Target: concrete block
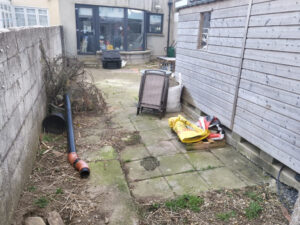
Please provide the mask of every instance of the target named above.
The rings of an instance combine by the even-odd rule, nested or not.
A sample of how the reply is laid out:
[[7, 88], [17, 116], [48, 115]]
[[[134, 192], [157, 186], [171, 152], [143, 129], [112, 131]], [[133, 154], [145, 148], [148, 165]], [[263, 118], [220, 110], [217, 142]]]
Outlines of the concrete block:
[[0, 63], [5, 62], [7, 60], [6, 47], [6, 43], [5, 32], [0, 32]]
[[4, 45], [7, 57], [9, 59], [14, 56], [18, 54], [18, 50], [16, 38], [15, 32], [5, 32], [5, 41]]
[[19, 53], [24, 51], [25, 49], [30, 47], [32, 44], [32, 36], [31, 29], [27, 28], [23, 29], [21, 29], [16, 31], [15, 33], [16, 39], [17, 44]]
[[272, 156], [261, 150], [260, 152], [260, 156], [262, 160], [266, 161], [266, 162], [271, 164], [274, 163], [274, 158]]

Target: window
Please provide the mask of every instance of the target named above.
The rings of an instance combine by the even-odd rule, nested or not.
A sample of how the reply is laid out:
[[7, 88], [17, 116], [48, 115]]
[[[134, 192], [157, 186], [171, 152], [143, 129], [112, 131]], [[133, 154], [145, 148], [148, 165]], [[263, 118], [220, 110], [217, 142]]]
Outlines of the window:
[[148, 19], [148, 32], [151, 33], [160, 33], [158, 34], [162, 33], [163, 27], [163, 15], [161, 14], [154, 14], [150, 13]]
[[4, 4], [0, 4], [0, 28], [8, 28], [13, 26], [13, 22], [11, 6], [9, 5]]
[[143, 43], [144, 45], [144, 11], [129, 9], [128, 10], [128, 24], [127, 31], [128, 45], [128, 49], [129, 51], [134, 50], [143, 50], [144, 48]]
[[207, 47], [208, 36], [210, 25], [211, 16], [211, 12], [203, 12], [202, 14], [201, 12], [200, 23], [198, 45], [198, 49], [206, 49]]
[[99, 7], [100, 29], [100, 34], [99, 39], [100, 49], [103, 50], [124, 50], [124, 8], [101, 7], [100, 7]]
[[15, 7], [16, 24], [18, 27], [23, 26], [36, 26], [34, 25], [48, 26], [49, 24], [48, 10], [46, 9], [33, 8], [21, 7]]

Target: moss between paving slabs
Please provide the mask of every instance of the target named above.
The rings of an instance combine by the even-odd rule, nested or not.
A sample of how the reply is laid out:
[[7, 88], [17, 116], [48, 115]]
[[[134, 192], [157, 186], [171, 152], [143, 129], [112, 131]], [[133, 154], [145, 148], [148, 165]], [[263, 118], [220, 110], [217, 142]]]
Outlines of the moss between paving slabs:
[[201, 170], [205, 169], [209, 167], [220, 167], [225, 165], [212, 154], [212, 153], [204, 151], [197, 151], [195, 152], [187, 152], [186, 155], [189, 160], [192, 164], [197, 170]]
[[110, 160], [112, 161], [102, 161], [89, 163], [89, 165], [91, 172], [90, 178], [92, 183], [97, 184], [95, 185], [112, 186], [117, 186], [120, 191], [126, 192], [130, 193], [123, 173], [120, 165], [119, 161], [115, 160]]
[[194, 169], [192, 166], [182, 154], [176, 154], [178, 155], [166, 156], [158, 157], [158, 159], [160, 162], [160, 167], [159, 167], [164, 175], [168, 175], [173, 174], [190, 171], [193, 171]]

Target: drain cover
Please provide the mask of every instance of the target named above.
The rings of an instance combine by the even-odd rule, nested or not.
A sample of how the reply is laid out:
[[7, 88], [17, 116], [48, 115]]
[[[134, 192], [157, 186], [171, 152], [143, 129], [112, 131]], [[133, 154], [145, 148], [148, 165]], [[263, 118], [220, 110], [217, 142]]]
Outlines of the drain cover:
[[150, 156], [148, 157], [142, 158], [144, 159], [140, 162], [141, 166], [142, 166], [146, 169], [144, 170], [151, 171], [153, 170], [160, 165], [160, 163], [157, 159], [156, 157]]

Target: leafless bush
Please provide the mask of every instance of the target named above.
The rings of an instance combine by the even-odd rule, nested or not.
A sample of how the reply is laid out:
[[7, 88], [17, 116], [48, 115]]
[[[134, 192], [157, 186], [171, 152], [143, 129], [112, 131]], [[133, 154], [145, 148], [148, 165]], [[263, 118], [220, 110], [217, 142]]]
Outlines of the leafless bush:
[[105, 110], [106, 106], [105, 102], [100, 91], [93, 83], [93, 78], [84, 68], [84, 64], [74, 57], [58, 56], [52, 59], [48, 57], [42, 44], [40, 46], [42, 57], [44, 64], [44, 76], [46, 89], [47, 99], [47, 104], [53, 104], [57, 106], [63, 105], [63, 96], [66, 92], [69, 94], [75, 111], [101, 111]]

